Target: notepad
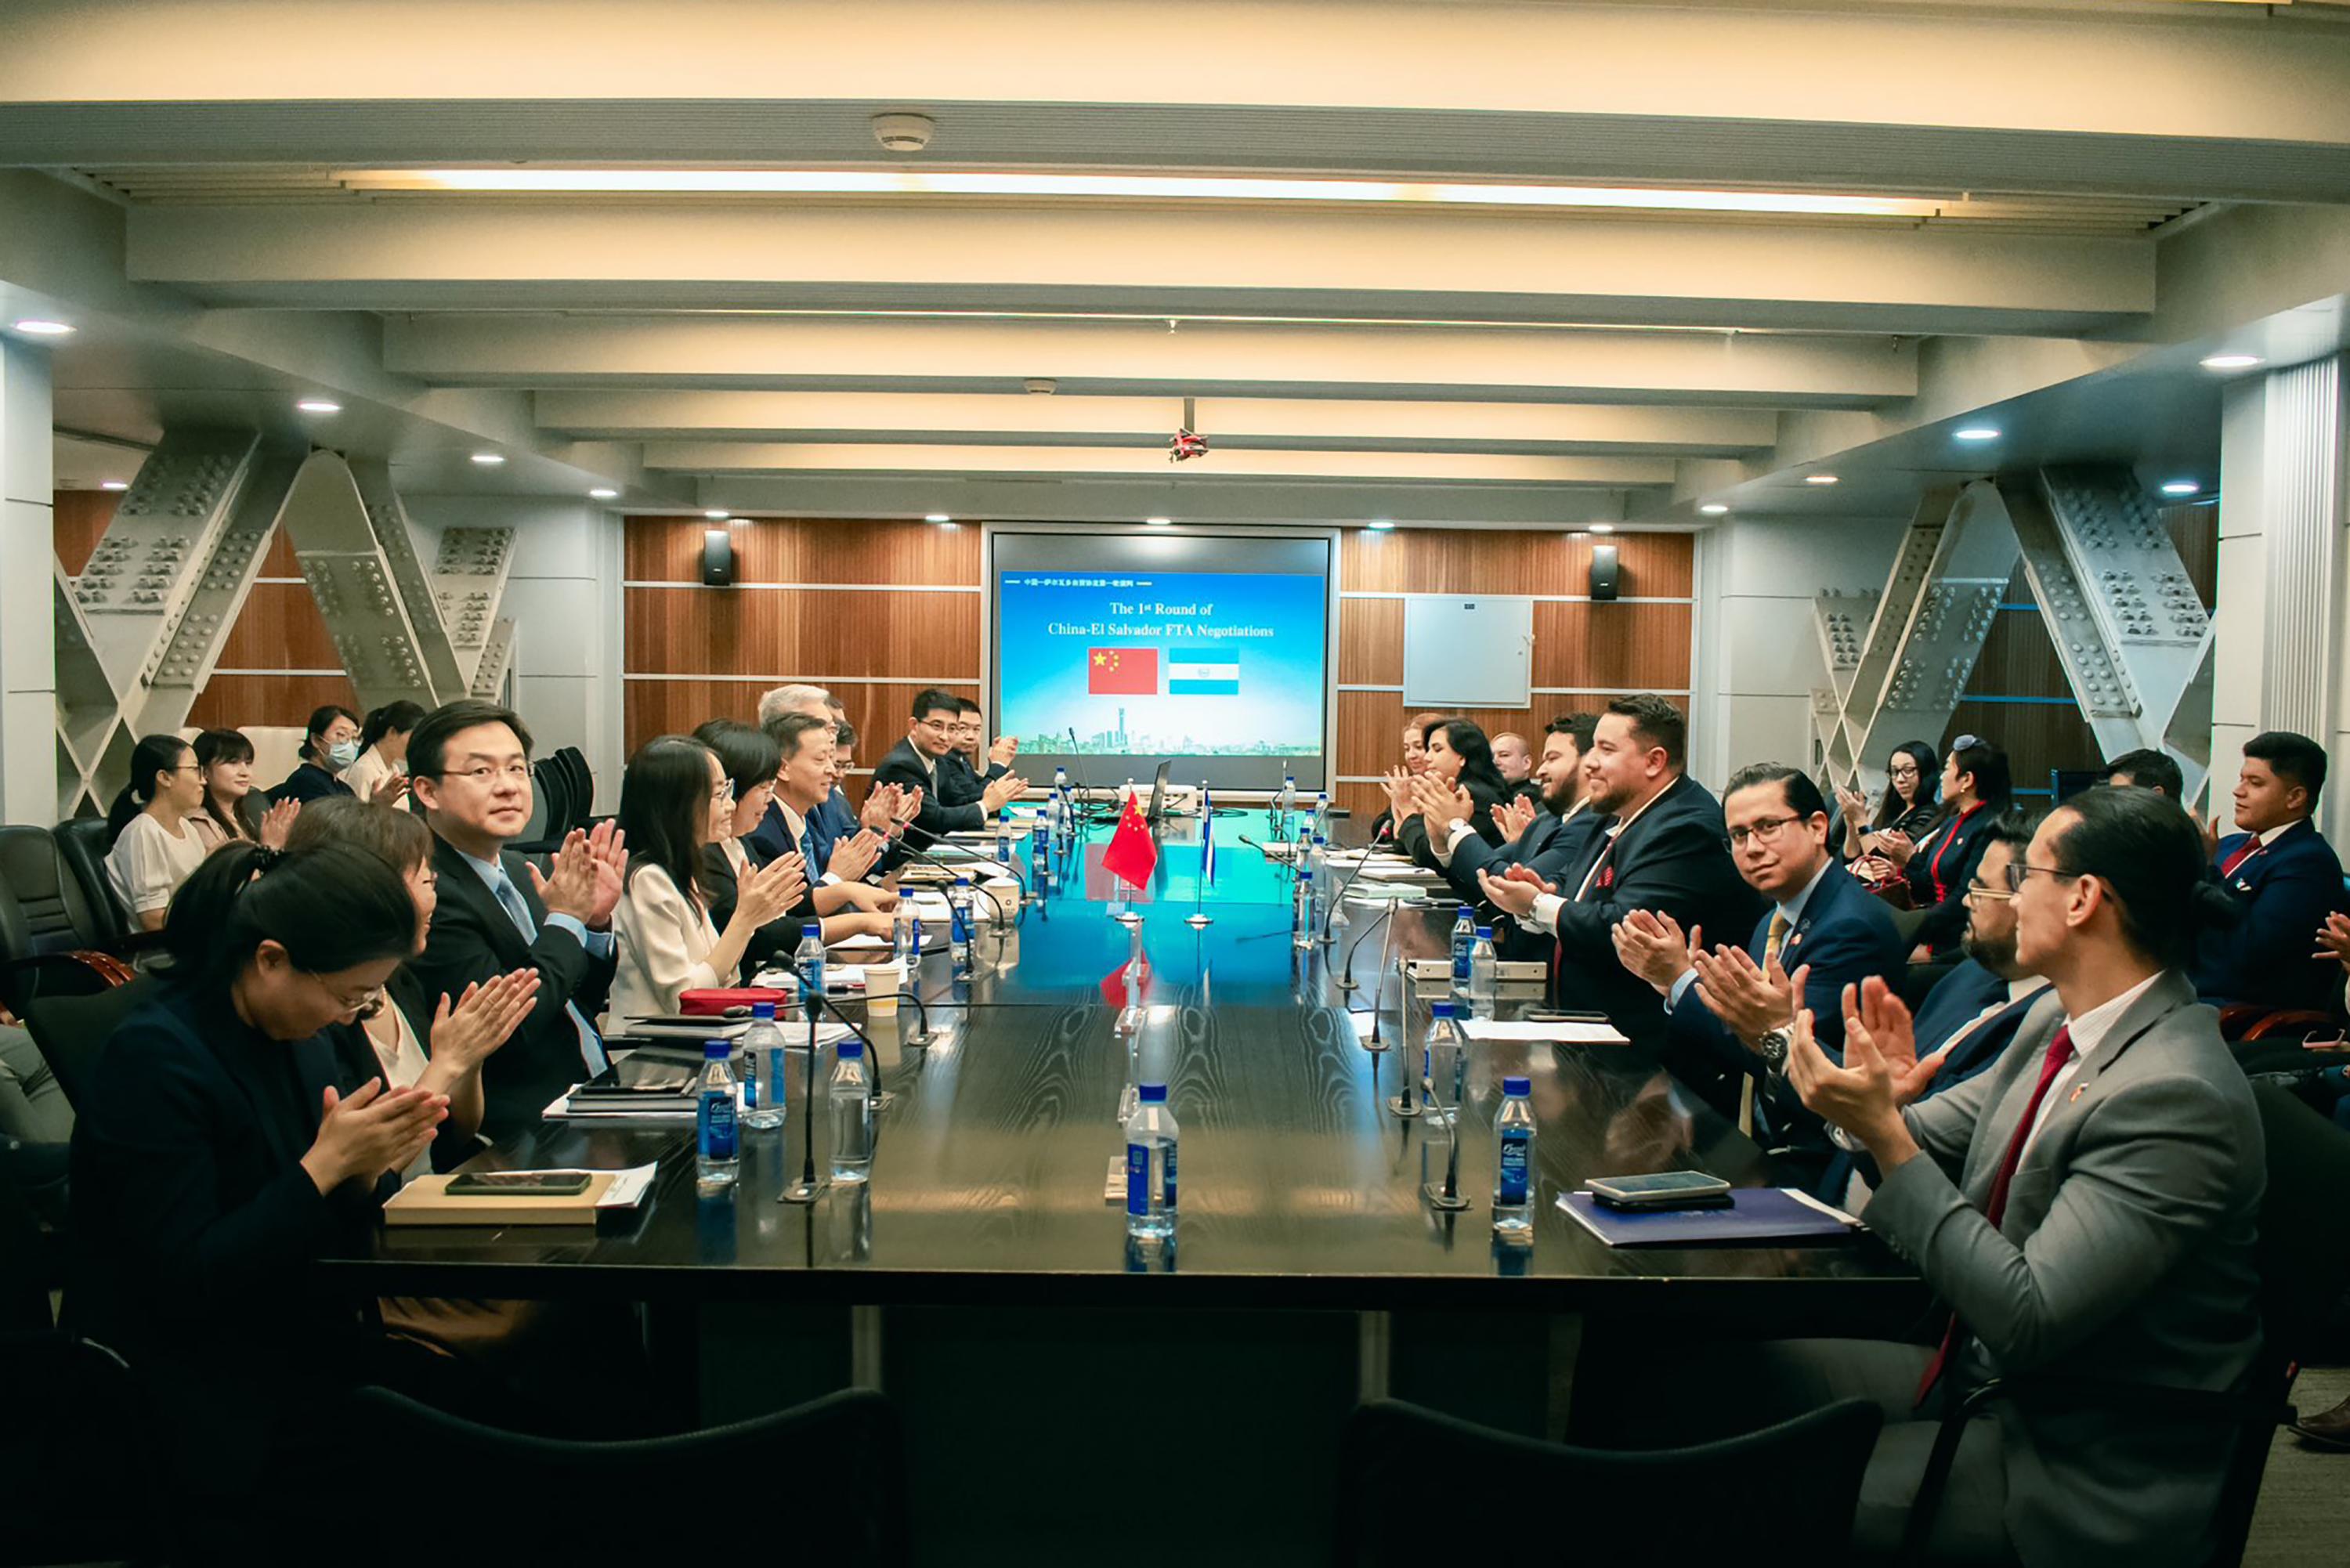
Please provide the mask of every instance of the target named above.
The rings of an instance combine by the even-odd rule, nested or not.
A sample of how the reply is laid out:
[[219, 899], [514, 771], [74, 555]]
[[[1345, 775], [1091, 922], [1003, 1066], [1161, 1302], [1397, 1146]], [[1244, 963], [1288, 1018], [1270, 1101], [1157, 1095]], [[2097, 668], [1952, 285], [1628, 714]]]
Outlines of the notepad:
[[1557, 1199], [1560, 1208], [1599, 1240], [1612, 1247], [1681, 1247], [1724, 1244], [1755, 1246], [1783, 1241], [1835, 1239], [1854, 1234], [1861, 1226], [1854, 1217], [1793, 1188], [1735, 1189], [1731, 1208], [1636, 1212], [1620, 1211], [1598, 1205], [1589, 1191], [1563, 1192]]
[[658, 1165], [649, 1164], [615, 1171], [580, 1171], [591, 1179], [585, 1192], [557, 1197], [519, 1197], [509, 1194], [452, 1194], [446, 1190], [452, 1175], [423, 1176], [406, 1183], [383, 1207], [387, 1225], [592, 1225], [601, 1210], [638, 1207], [650, 1190]]

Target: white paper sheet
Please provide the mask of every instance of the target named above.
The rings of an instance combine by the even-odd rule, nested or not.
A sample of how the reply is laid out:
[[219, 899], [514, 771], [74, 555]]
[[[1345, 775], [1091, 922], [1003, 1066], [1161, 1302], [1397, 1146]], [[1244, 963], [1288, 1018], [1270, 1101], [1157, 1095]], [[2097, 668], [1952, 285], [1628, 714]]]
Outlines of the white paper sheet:
[[1471, 1017], [1458, 1022], [1462, 1033], [1471, 1040], [1599, 1044], [1629, 1044], [1628, 1039], [1606, 1023], [1566, 1021], [1498, 1021]]

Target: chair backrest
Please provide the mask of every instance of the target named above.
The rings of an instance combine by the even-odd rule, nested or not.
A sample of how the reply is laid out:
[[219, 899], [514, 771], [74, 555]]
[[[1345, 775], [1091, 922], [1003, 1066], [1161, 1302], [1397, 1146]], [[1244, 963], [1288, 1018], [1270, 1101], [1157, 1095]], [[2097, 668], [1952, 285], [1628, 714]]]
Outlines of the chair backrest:
[[29, 1003], [24, 1015], [26, 1026], [69, 1104], [79, 1109], [95, 1077], [104, 1045], [117, 1026], [146, 998], [157, 981], [144, 976], [127, 984], [88, 994], [42, 997]]
[[0, 956], [13, 957], [101, 946], [106, 935], [78, 877], [69, 870], [51, 830], [29, 826], [0, 826]]
[[556, 755], [565, 767], [570, 785], [571, 814], [567, 827], [586, 827], [593, 812], [594, 782], [591, 771], [582, 752], [576, 745], [558, 749]]
[[103, 817], [79, 817], [57, 825], [53, 834], [59, 854], [80, 888], [95, 919], [109, 940], [127, 935], [129, 927], [106, 873], [105, 861], [109, 848], [108, 825]]
[[[902, 1568], [908, 1560], [903, 1446], [894, 1408], [878, 1391], [849, 1389], [756, 1419], [676, 1436], [622, 1442], [580, 1442], [502, 1431], [441, 1412], [387, 1389], [369, 1387], [356, 1397], [366, 1452], [429, 1454], [451, 1474], [477, 1476], [494, 1496], [496, 1505], [467, 1518], [463, 1529], [470, 1558], [544, 1561], [577, 1568], [608, 1563], [633, 1568], [677, 1555], [681, 1505], [715, 1486], [730, 1497], [745, 1476], [787, 1490], [813, 1465], [815, 1508], [790, 1508], [790, 1555], [834, 1568]], [[413, 1568], [416, 1542], [383, 1530], [360, 1549], [377, 1561]]]
[[1560, 1446], [1504, 1433], [1401, 1402], [1379, 1400], [1357, 1407], [1345, 1432], [1336, 1562], [1344, 1568], [1420, 1565], [1428, 1557], [1431, 1529], [1462, 1505], [1464, 1484], [1482, 1494], [1473, 1506], [1539, 1508], [1544, 1517], [1571, 1521], [1526, 1560], [1638, 1565], [1756, 1558], [1758, 1526], [1767, 1521], [1771, 1541], [1799, 1544], [1804, 1562], [1817, 1568], [1845, 1561], [1861, 1478], [1883, 1422], [1874, 1404], [1850, 1399], [1741, 1438], [1684, 1449], [1617, 1452]]

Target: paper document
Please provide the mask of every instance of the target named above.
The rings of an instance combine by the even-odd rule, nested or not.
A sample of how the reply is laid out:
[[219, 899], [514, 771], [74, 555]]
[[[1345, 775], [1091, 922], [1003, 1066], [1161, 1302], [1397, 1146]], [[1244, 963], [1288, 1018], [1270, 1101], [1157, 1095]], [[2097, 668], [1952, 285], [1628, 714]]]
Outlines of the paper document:
[[1628, 1044], [1627, 1037], [1605, 1022], [1561, 1021], [1497, 1021], [1473, 1017], [1459, 1021], [1461, 1032], [1472, 1040], [1558, 1043], [1589, 1044]]

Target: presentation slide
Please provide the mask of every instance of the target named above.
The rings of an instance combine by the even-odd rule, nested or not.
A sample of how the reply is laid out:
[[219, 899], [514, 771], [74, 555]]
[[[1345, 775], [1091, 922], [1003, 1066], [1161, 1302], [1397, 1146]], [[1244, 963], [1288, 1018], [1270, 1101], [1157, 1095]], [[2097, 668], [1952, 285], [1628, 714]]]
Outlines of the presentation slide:
[[[1095, 539], [1063, 565], [1024, 567], [999, 550], [994, 572], [995, 731], [1018, 737], [1023, 758], [1131, 759], [1137, 774], [1163, 758], [1178, 761], [1177, 782], [1272, 788], [1287, 771], [1304, 784], [1321, 777], [1326, 728], [1329, 584], [1323, 542], [1271, 541], [1136, 541], [1134, 551], [1108, 552]], [[1259, 765], [1208, 763], [1255, 758]]]

